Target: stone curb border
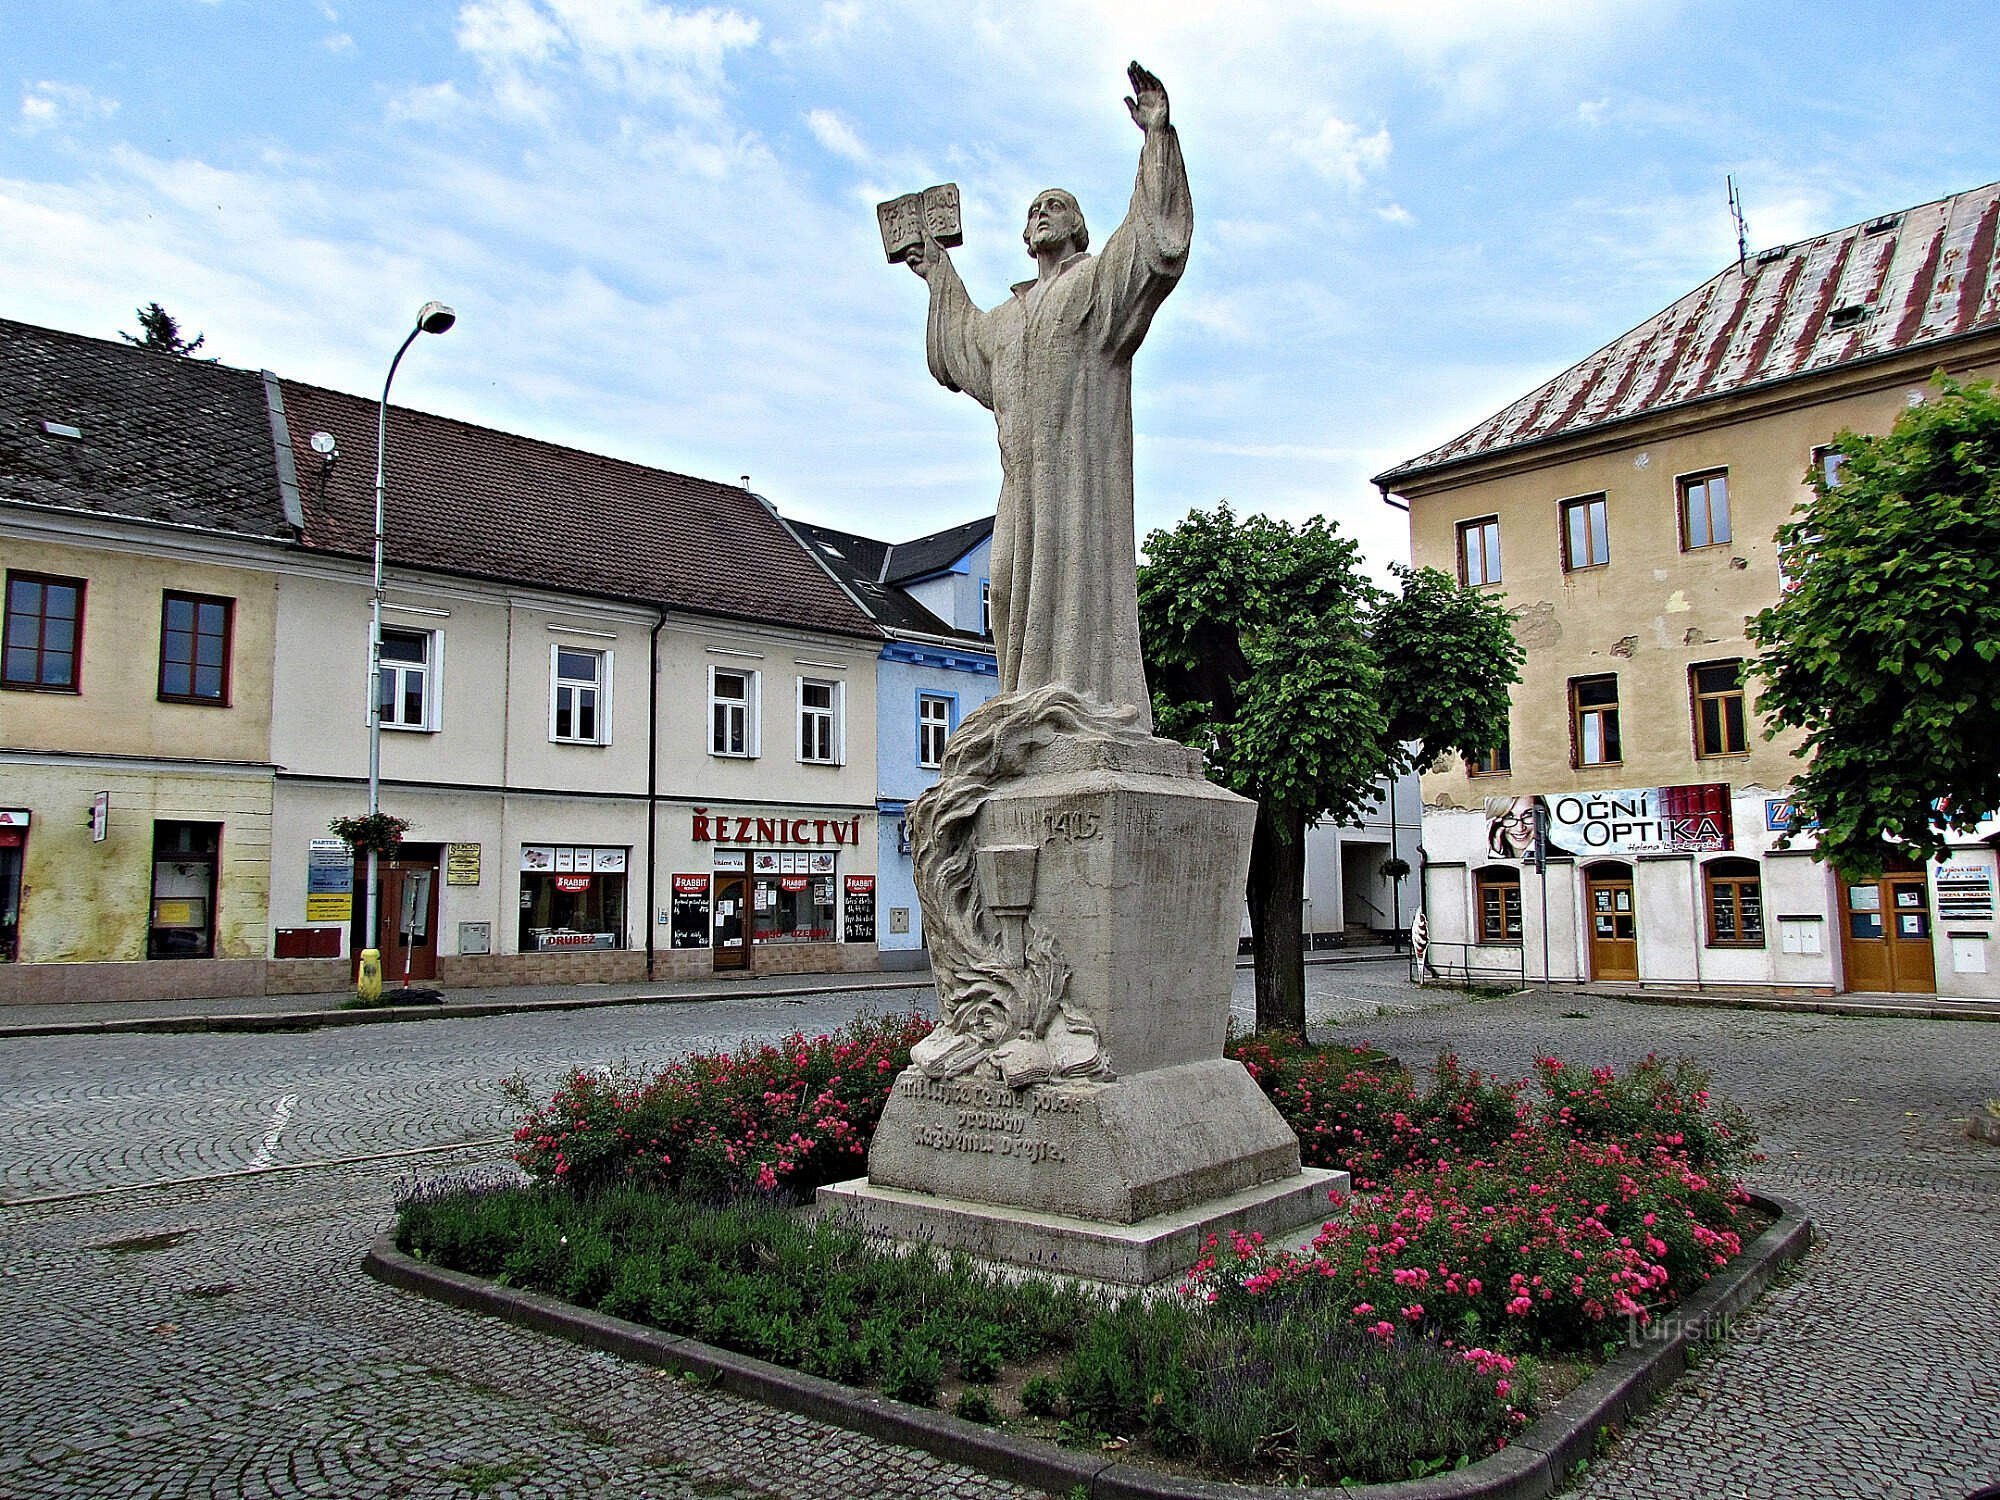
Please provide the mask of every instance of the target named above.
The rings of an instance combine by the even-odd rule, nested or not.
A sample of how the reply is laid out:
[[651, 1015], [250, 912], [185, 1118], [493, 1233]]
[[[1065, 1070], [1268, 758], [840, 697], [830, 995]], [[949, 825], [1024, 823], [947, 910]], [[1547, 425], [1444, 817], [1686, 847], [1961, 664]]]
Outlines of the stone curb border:
[[1810, 1013], [1830, 1016], [1905, 1019], [2000, 1021], [2000, 1004], [1978, 999], [1941, 999], [1930, 1003], [1860, 1002], [1835, 998], [1790, 997], [1736, 994], [1727, 992], [1639, 991], [1573, 988], [1568, 994], [1666, 1007], [1732, 1009], [1792, 1013]]
[[1752, 1204], [1777, 1219], [1730, 1265], [1681, 1303], [1657, 1335], [1625, 1348], [1505, 1449], [1465, 1469], [1428, 1478], [1351, 1489], [1251, 1486], [1177, 1477], [992, 1429], [564, 1303], [544, 1294], [499, 1286], [483, 1278], [422, 1264], [397, 1250], [391, 1233], [377, 1239], [362, 1263], [367, 1274], [385, 1284], [632, 1360], [709, 1379], [730, 1392], [878, 1439], [910, 1447], [1058, 1496], [1082, 1485], [1093, 1500], [1516, 1500], [1543, 1500], [1563, 1487], [1576, 1463], [1593, 1455], [1600, 1432], [1615, 1431], [1660, 1395], [1689, 1365], [1690, 1348], [1764, 1293], [1776, 1275], [1810, 1250], [1815, 1230], [1801, 1207], [1788, 1200], [1752, 1192]]
[[297, 1031], [331, 1027], [445, 1019], [470, 1019], [533, 1011], [557, 1012], [657, 1004], [691, 1004], [717, 1000], [772, 999], [875, 991], [930, 988], [928, 971], [910, 971], [924, 976], [917, 979], [875, 979], [776, 989], [764, 988], [690, 991], [513, 1001], [503, 1000], [344, 1009], [124, 1017], [115, 1019], [0, 1024], [0, 1039], [62, 1035]]

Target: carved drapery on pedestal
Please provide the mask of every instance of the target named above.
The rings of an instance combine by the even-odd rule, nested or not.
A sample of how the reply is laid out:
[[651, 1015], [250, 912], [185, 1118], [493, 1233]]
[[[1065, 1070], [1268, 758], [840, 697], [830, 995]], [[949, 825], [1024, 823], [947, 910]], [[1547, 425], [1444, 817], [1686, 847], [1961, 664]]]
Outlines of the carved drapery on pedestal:
[[[1112, 1077], [1093, 1022], [1063, 1002], [1071, 971], [1058, 942], [1032, 911], [1035, 846], [977, 847], [977, 817], [997, 788], [1022, 776], [1026, 760], [1059, 737], [1148, 739], [1135, 728], [1136, 711], [1107, 708], [1058, 685], [993, 699], [966, 719], [946, 747], [939, 782], [911, 805], [908, 816], [916, 881], [940, 1004], [941, 1025], [913, 1051], [913, 1061], [928, 1077], [997, 1076], [1014, 1089], [1053, 1079]], [[990, 888], [1011, 879], [1023, 889], [1001, 894]]]

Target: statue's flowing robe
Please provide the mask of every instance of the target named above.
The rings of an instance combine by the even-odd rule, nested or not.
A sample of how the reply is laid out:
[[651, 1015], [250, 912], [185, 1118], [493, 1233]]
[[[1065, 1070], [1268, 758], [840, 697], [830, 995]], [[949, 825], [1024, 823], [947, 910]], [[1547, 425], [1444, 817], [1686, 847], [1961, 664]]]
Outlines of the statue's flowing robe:
[[931, 276], [927, 348], [930, 371], [941, 384], [970, 395], [995, 413], [1003, 475], [993, 542], [990, 615], [1004, 693], [1059, 683], [1114, 707], [1137, 707], [1140, 729], [1151, 729], [1150, 701], [1138, 642], [1130, 365], [1156, 311], [1181, 275], [1190, 241], [1193, 210], [1183, 160], [1172, 126], [1147, 129], [1130, 209], [1098, 253], [1072, 256], [1053, 278], [1017, 285], [1010, 300], [987, 312], [975, 308], [948, 257]]

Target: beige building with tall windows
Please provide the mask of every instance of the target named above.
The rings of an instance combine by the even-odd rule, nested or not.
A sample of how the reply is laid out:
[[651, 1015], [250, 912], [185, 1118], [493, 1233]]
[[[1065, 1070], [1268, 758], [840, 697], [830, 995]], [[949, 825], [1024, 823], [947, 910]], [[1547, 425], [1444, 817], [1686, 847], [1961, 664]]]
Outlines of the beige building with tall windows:
[[[1744, 682], [1747, 619], [1777, 600], [1784, 581], [1774, 533], [1809, 494], [1808, 473], [1838, 468], [1828, 446], [1839, 431], [1885, 432], [1904, 407], [1924, 400], [1934, 371], [1991, 378], [2000, 368], [2000, 184], [1752, 255], [1456, 439], [1377, 476], [1378, 487], [1408, 503], [1414, 559], [1505, 598], [1527, 655], [1505, 743], [1424, 776], [1424, 902], [1434, 968], [1654, 985], [1925, 992], [2000, 997], [1992, 821], [1940, 866], [1894, 870], [1879, 881], [1845, 881], [1810, 857], [1811, 831], [1792, 829], [1788, 798], [1798, 740], [1767, 740]], [[1533, 859], [1536, 823], [1546, 828], [1546, 860]]]
[[[740, 485], [719, 484], [392, 407], [381, 692], [381, 808], [411, 825], [379, 886], [385, 977], [451, 985], [631, 980], [724, 972], [800, 973], [876, 967], [875, 659], [882, 637], [762, 500]], [[0, 320], [0, 994], [18, 1001], [304, 992], [345, 988], [364, 937], [365, 869], [328, 824], [366, 811], [376, 402], [295, 382]]]

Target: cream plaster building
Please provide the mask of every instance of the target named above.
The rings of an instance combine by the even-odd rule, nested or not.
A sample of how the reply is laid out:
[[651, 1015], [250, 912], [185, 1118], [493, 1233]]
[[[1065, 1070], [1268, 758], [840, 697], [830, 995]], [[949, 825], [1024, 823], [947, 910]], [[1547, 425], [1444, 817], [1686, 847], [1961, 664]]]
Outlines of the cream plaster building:
[[[1506, 744], [1424, 776], [1425, 905], [1435, 967], [1657, 985], [1923, 991], [2000, 997], [1993, 839], [1968, 839], [1947, 864], [1849, 883], [1811, 858], [1809, 830], [1784, 843], [1797, 739], [1766, 740], [1743, 680], [1747, 619], [1775, 601], [1784, 585], [1775, 531], [1810, 494], [1808, 479], [1839, 431], [1884, 432], [1906, 406], [1924, 400], [1932, 372], [1990, 377], [2000, 370], [2000, 184], [1753, 255], [1452, 442], [1377, 476], [1379, 487], [1408, 501], [1414, 559], [1506, 599], [1527, 654]], [[1528, 857], [1538, 812], [1551, 830], [1544, 869]]]
[[[750, 492], [400, 409], [391, 409], [381, 806], [411, 825], [382, 879], [382, 942], [387, 978], [464, 985], [874, 968], [874, 660], [882, 636]], [[30, 1001], [343, 989], [361, 942], [364, 871], [327, 823], [365, 810], [375, 402], [279, 379], [0, 321], [0, 558], [7, 601], [0, 714], [0, 998]]]

